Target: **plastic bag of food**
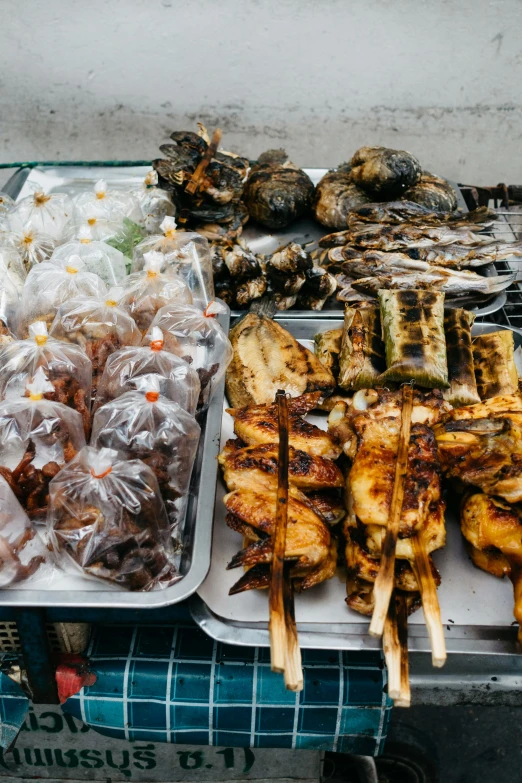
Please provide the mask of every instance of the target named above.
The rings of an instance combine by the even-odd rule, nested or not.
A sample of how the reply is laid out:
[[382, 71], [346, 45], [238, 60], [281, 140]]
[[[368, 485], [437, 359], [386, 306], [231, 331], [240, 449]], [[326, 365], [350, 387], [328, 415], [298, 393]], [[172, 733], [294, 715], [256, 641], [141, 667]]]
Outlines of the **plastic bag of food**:
[[142, 271], [130, 275], [124, 282], [124, 288], [125, 292], [120, 303], [131, 314], [140, 330], [145, 333], [151, 324], [158, 310], [174, 301], [192, 304], [192, 298], [191, 291], [182, 279], [172, 271], [164, 272], [165, 258], [161, 253], [151, 251], [144, 256], [145, 263]]
[[149, 590], [168, 587], [176, 578], [173, 547], [168, 521], [155, 476], [151, 469], [139, 460], [119, 460], [116, 450], [98, 449], [86, 446], [51, 482], [48, 522], [49, 540], [59, 563], [65, 570], [104, 580], [128, 590]]
[[420, 386], [431, 388], [445, 388], [449, 387], [444, 328], [444, 293], [421, 290], [379, 290], [380, 311], [387, 369], [380, 377], [380, 382], [395, 381], [401, 383], [413, 382]]
[[4, 589], [10, 586], [15, 586], [30, 589], [34, 587], [41, 587], [52, 580], [54, 568], [46, 546], [15, 496], [7, 481], [0, 474], [0, 588]]
[[154, 235], [145, 239], [136, 246], [134, 250], [132, 272], [137, 272], [142, 270], [145, 264], [145, 255], [151, 251], [162, 253], [165, 257], [166, 266], [180, 276], [186, 283], [191, 290], [194, 302], [202, 307], [208, 305], [214, 298], [214, 288], [211, 255], [207, 239], [198, 233], [181, 231], [176, 231], [176, 222], [173, 217], [166, 217], [161, 224], [162, 235]]
[[127, 276], [126, 259], [120, 251], [104, 242], [93, 239], [91, 228], [86, 224], [78, 231], [78, 237], [56, 248], [50, 260], [61, 265], [66, 264], [72, 256], [79, 256], [85, 264], [85, 270], [96, 274], [109, 286], [119, 285]]
[[143, 377], [156, 376], [160, 384], [160, 391], [162, 395], [177, 403], [191, 414], [195, 412], [200, 392], [199, 374], [183, 359], [166, 350], [162, 331], [155, 326], [146, 339], [146, 345], [139, 347], [132, 346], [123, 348], [109, 357], [99, 384], [96, 402], [96, 409], [127, 392], [136, 390], [138, 381]]
[[114, 448], [122, 459], [141, 459], [155, 474], [166, 509], [171, 529], [177, 526], [180, 535], [185, 512], [192, 470], [200, 436], [200, 428], [194, 417], [176, 403], [160, 395], [160, 382], [157, 376], [149, 375], [136, 379], [136, 391], [129, 391], [98, 409], [94, 417], [91, 441], [91, 446]]
[[7, 193], [0, 191], [0, 221], [2, 221], [6, 218], [8, 213], [12, 210], [15, 205], [15, 201]]
[[46, 194], [38, 190], [31, 195], [18, 201], [8, 215], [8, 221], [12, 230], [18, 233], [23, 232], [25, 226], [30, 222], [33, 228], [51, 237], [56, 241], [60, 240], [66, 225], [73, 215], [73, 203], [71, 198], [65, 193]]
[[31, 223], [27, 223], [18, 233], [12, 231], [5, 235], [5, 240], [20, 254], [25, 271], [29, 272], [32, 267], [49, 259], [57, 246], [57, 242], [51, 236], [40, 230], [33, 227]]
[[31, 519], [41, 522], [45, 521], [47, 512], [49, 483], [63, 465], [72, 459], [85, 444], [84, 428], [81, 415], [76, 411], [60, 403], [45, 399], [46, 393], [54, 393], [54, 386], [47, 380], [43, 368], [38, 368], [32, 381], [27, 384], [27, 396], [17, 399], [8, 399], [0, 403], [0, 472]]
[[446, 340], [448, 371], [449, 388], [443, 392], [443, 397], [455, 407], [475, 404], [480, 402], [475, 376], [471, 332], [474, 319], [474, 314], [462, 308], [449, 308], [444, 315], [444, 327]]
[[79, 256], [71, 256], [67, 262], [44, 262], [31, 269], [23, 288], [20, 309], [20, 316], [19, 335], [22, 339], [28, 337], [30, 324], [36, 321], [44, 321], [49, 328], [53, 322], [60, 306], [78, 296], [103, 298], [107, 291], [105, 284], [97, 274], [86, 271], [85, 264]]
[[7, 239], [3, 240], [2, 235], [0, 235], [0, 282], [7, 275], [19, 293], [21, 293], [27, 274], [20, 254], [12, 243]]
[[112, 223], [121, 223], [125, 217], [137, 222], [141, 218], [141, 213], [138, 201], [135, 196], [130, 190], [126, 191], [113, 186], [109, 187], [106, 181], [102, 179], [95, 183], [93, 189], [78, 194], [74, 200], [75, 219], [84, 221], [90, 217], [94, 216]]
[[54, 390], [43, 393], [45, 399], [57, 401], [78, 411], [82, 417], [85, 431], [88, 432], [90, 423], [90, 407], [92, 368], [91, 362], [83, 350], [78, 346], [49, 337], [46, 324], [38, 321], [30, 325], [28, 338], [24, 340], [15, 340], [0, 350], [0, 398], [24, 396], [27, 383], [32, 380], [39, 368], [43, 369]]
[[108, 292], [98, 296], [76, 297], [65, 303], [60, 307], [50, 329], [50, 335], [54, 338], [78, 345], [92, 362], [92, 393], [95, 394], [108, 357], [123, 346], [138, 346], [141, 341], [141, 334], [132, 318], [118, 303], [122, 293], [122, 288], [113, 288]]
[[0, 347], [12, 342], [17, 331], [18, 325], [18, 314], [20, 299], [19, 292], [6, 274], [0, 280]]
[[144, 340], [151, 339], [152, 329], [157, 326], [163, 333], [166, 349], [182, 358], [197, 371], [201, 385], [201, 391], [198, 407], [207, 405], [224, 374], [233, 357], [233, 349], [227, 336], [217, 319], [217, 315], [229, 312], [229, 308], [221, 301], [215, 300], [202, 311], [197, 306], [178, 303], [167, 305], [158, 312]]
[[150, 234], [158, 234], [161, 229], [161, 224], [164, 218], [168, 216], [174, 216], [175, 212], [175, 207], [167, 191], [158, 187], [158, 176], [156, 171], [150, 170], [146, 176], [140, 188], [135, 193], [141, 208], [142, 216], [142, 222], [146, 230]]
[[345, 307], [344, 324], [341, 348], [339, 359], [339, 370], [338, 383], [340, 387], [346, 390], [356, 390], [373, 387], [381, 374], [386, 368], [381, 332], [379, 308], [371, 303], [363, 302], [357, 306]]

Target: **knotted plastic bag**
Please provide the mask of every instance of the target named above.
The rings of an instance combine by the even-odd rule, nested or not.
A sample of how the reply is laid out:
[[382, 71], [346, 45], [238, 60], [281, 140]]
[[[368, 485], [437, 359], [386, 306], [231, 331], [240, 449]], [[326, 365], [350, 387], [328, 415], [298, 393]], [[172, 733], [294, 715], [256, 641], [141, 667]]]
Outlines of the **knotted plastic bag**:
[[125, 292], [121, 300], [121, 304], [131, 314], [142, 333], [146, 332], [159, 309], [172, 302], [177, 301], [192, 304], [192, 298], [191, 291], [183, 280], [172, 271], [164, 272], [165, 258], [161, 253], [151, 251], [145, 255], [143, 271], [131, 274], [123, 284]]
[[107, 289], [105, 284], [98, 275], [87, 271], [84, 263], [79, 256], [71, 256], [67, 262], [44, 262], [31, 269], [24, 285], [21, 298], [19, 336], [23, 338], [27, 338], [30, 324], [36, 321], [44, 321], [50, 327], [60, 306], [74, 298], [80, 296], [102, 298], [106, 293]]
[[19, 231], [10, 231], [4, 235], [4, 242], [7, 240], [12, 247], [18, 252], [22, 260], [25, 271], [29, 272], [32, 267], [49, 259], [57, 246], [57, 241], [52, 237], [46, 233], [34, 227], [30, 221]]
[[0, 223], [7, 219], [7, 214], [12, 210], [15, 205], [15, 201], [7, 193], [0, 191]]
[[21, 587], [25, 589], [40, 588], [46, 586], [52, 579], [54, 568], [46, 546], [26, 514], [6, 480], [0, 475], [0, 588], [6, 588], [10, 586]]
[[20, 254], [13, 243], [6, 237], [4, 241], [0, 233], [0, 282], [7, 276], [20, 294], [21, 293], [27, 274]]
[[0, 347], [12, 342], [16, 333], [18, 326], [19, 307], [20, 301], [19, 292], [13, 284], [9, 276], [5, 275], [0, 278]]
[[8, 399], [0, 403], [0, 472], [31, 519], [40, 522], [46, 521], [49, 483], [63, 465], [72, 459], [85, 444], [84, 428], [81, 415], [76, 411], [60, 403], [45, 399], [45, 394], [54, 392], [54, 388], [47, 378], [41, 366], [35, 373], [33, 381], [27, 384], [27, 397]]
[[85, 270], [96, 274], [109, 286], [119, 285], [127, 277], [126, 258], [120, 251], [104, 242], [93, 239], [91, 228], [86, 224], [78, 231], [78, 237], [56, 248], [50, 260], [61, 265], [66, 264], [72, 256], [79, 256], [85, 264]]
[[18, 233], [23, 232], [25, 225], [30, 222], [33, 228], [51, 237], [56, 241], [60, 240], [66, 225], [73, 216], [73, 201], [66, 193], [59, 193], [47, 194], [41, 191], [37, 191], [30, 195], [18, 201], [8, 214], [8, 222], [12, 230]]
[[30, 325], [28, 338], [24, 340], [15, 340], [0, 350], [0, 398], [17, 398], [24, 396], [27, 383], [33, 379], [38, 368], [42, 368], [53, 389], [44, 393], [45, 399], [57, 401], [78, 411], [82, 417], [84, 428], [87, 433], [90, 423], [90, 407], [92, 368], [91, 362], [83, 350], [78, 346], [49, 337], [45, 322], [37, 321]]
[[92, 393], [95, 394], [108, 357], [123, 346], [139, 345], [141, 341], [141, 334], [131, 316], [117, 304], [122, 294], [122, 288], [114, 288], [97, 296], [78, 296], [63, 304], [58, 311], [50, 329], [51, 337], [78, 345], [84, 351], [92, 363]]
[[[211, 398], [232, 359], [233, 349], [227, 336], [217, 319], [217, 314], [230, 312], [226, 304], [216, 299], [203, 311], [194, 306], [175, 303], [164, 307], [158, 312], [151, 326], [162, 330], [166, 349], [182, 358], [196, 370], [200, 378], [201, 390], [199, 406], [205, 406]], [[151, 331], [150, 329], [144, 340], [150, 339]]]
[[180, 535], [186, 507], [191, 475], [200, 436], [200, 428], [193, 416], [176, 403], [160, 395], [160, 382], [157, 376], [149, 375], [136, 379], [137, 391], [129, 391], [98, 409], [94, 417], [91, 444], [96, 447], [107, 447], [117, 450], [121, 459], [140, 459], [151, 468], [157, 479], [171, 528], [178, 527], [177, 534]]
[[48, 523], [49, 540], [60, 565], [67, 571], [101, 579], [128, 590], [150, 590], [168, 587], [176, 578], [173, 547], [168, 521], [156, 478], [151, 469], [140, 460], [121, 460], [113, 449], [85, 447], [56, 477], [51, 484]]
[[142, 270], [145, 264], [145, 255], [151, 251], [162, 253], [165, 258], [166, 267], [181, 277], [192, 292], [194, 303], [204, 307], [214, 299], [214, 288], [211, 255], [207, 239], [198, 233], [193, 232], [177, 231], [176, 222], [173, 217], [166, 217], [161, 224], [162, 235], [154, 235], [145, 239], [136, 246], [134, 250], [132, 272], [137, 272]]
[[111, 223], [121, 223], [125, 217], [137, 222], [141, 218], [141, 213], [138, 201], [135, 196], [130, 190], [126, 191], [112, 186], [109, 187], [106, 181], [102, 179], [95, 183], [93, 189], [78, 194], [74, 200], [75, 219], [84, 221], [94, 215]]
[[96, 401], [96, 409], [126, 392], [135, 390], [142, 376], [156, 376], [160, 385], [159, 390], [162, 395], [175, 402], [190, 413], [195, 412], [200, 392], [199, 373], [181, 358], [166, 350], [162, 330], [155, 328], [150, 331], [146, 344], [140, 347], [130, 346], [115, 352], [107, 361], [98, 389]]
[[140, 205], [142, 216], [141, 222], [149, 234], [159, 234], [161, 223], [166, 216], [174, 216], [175, 212], [175, 207], [170, 197], [168, 192], [158, 187], [158, 176], [156, 171], [150, 170], [146, 176], [140, 188], [134, 191]]

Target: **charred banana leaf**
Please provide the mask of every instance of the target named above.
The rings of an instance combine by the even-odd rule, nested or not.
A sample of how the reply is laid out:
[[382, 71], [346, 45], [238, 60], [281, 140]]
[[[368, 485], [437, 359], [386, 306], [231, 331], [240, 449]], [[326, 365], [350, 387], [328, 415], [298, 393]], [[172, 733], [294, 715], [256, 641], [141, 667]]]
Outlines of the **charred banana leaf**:
[[341, 346], [343, 334], [343, 329], [334, 329], [314, 335], [314, 351], [316, 356], [323, 365], [337, 377], [339, 370], [339, 355], [341, 351]]
[[401, 383], [413, 382], [419, 386], [431, 388], [448, 388], [448, 372], [444, 326], [444, 293], [421, 290], [379, 290], [378, 295], [380, 304], [382, 329], [385, 346], [387, 370], [381, 375], [380, 382], [395, 381]]
[[482, 400], [501, 395], [515, 394], [518, 390], [518, 375], [514, 359], [514, 346], [513, 333], [508, 329], [481, 335], [473, 340], [473, 354], [475, 374], [478, 392]]
[[474, 404], [480, 402], [475, 376], [471, 332], [471, 328], [475, 316], [470, 312], [462, 308], [454, 308], [445, 312], [444, 319], [444, 326], [446, 341], [449, 387], [443, 394], [444, 398], [455, 407]]
[[372, 387], [385, 369], [384, 350], [381, 333], [379, 307], [364, 303], [357, 307], [345, 307], [343, 336], [339, 364], [338, 385], [345, 390], [356, 390]]

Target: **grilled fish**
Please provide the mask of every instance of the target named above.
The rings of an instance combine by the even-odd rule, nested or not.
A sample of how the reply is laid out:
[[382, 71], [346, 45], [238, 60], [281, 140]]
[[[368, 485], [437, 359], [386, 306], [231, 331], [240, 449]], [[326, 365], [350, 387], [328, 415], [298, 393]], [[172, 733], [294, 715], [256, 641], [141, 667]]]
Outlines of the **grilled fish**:
[[376, 146], [368, 146], [357, 149], [350, 162], [352, 169], [352, 178], [353, 182], [367, 192], [379, 198], [385, 199], [399, 196], [409, 187], [413, 186], [421, 179], [422, 171], [419, 161], [411, 154], [402, 150], [397, 150]]
[[466, 213], [453, 213], [434, 211], [421, 204], [406, 200], [400, 200], [391, 202], [373, 203], [351, 208], [347, 218], [349, 226], [362, 222], [396, 225], [406, 223], [427, 226], [448, 225], [452, 227], [467, 226], [471, 224], [480, 224], [485, 227], [491, 224], [497, 217], [495, 211], [482, 207]]
[[475, 245], [486, 244], [492, 240], [488, 235], [480, 235], [465, 227], [455, 228], [446, 225], [426, 227], [405, 224], [393, 226], [382, 226], [378, 224], [362, 224], [361, 226], [350, 229], [351, 242], [357, 246], [390, 251], [406, 248], [424, 247], [436, 244], [448, 244]]
[[419, 181], [404, 192], [403, 197], [410, 201], [418, 203], [430, 209], [438, 211], [452, 213], [457, 207], [457, 195], [451, 184], [444, 179], [431, 174], [425, 171]]
[[329, 171], [317, 184], [312, 208], [316, 219], [320, 223], [330, 229], [341, 229], [346, 227], [347, 217], [351, 209], [360, 205], [367, 204], [371, 201], [370, 197], [351, 180], [351, 164], [343, 164], [335, 171]]
[[230, 331], [230, 339], [235, 353], [226, 375], [226, 388], [228, 400], [233, 407], [269, 403], [273, 402], [277, 390], [283, 389], [292, 396], [296, 397], [304, 393], [319, 390], [324, 397], [330, 395], [335, 389], [335, 380], [331, 372], [306, 348], [276, 322], [269, 318], [255, 313], [249, 313]]
[[[392, 289], [407, 290], [412, 289], [444, 292], [448, 298], [456, 298], [472, 294], [485, 296], [494, 294], [504, 290], [510, 286], [516, 278], [516, 274], [510, 274], [492, 277], [484, 277], [466, 270], [462, 271], [450, 270], [434, 267], [430, 267], [426, 272], [378, 274], [373, 277], [360, 278], [353, 281], [352, 286], [356, 291], [377, 296], [378, 291], [384, 289]], [[338, 299], [343, 294], [341, 290]]]
[[477, 267], [504, 260], [512, 256], [517, 257], [522, 256], [522, 242], [510, 242], [492, 241], [477, 247], [461, 245], [433, 245], [429, 247], [408, 249], [404, 251], [410, 258], [418, 259], [435, 265], [455, 268], [470, 267]]

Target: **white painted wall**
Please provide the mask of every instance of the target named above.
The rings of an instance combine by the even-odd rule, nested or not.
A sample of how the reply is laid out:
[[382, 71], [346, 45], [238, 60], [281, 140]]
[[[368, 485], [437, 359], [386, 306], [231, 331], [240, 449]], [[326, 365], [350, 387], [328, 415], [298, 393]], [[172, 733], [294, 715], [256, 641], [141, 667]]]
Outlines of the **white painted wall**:
[[32, 0], [0, 0], [0, 160], [154, 158], [157, 146], [174, 129], [193, 127], [197, 119], [224, 129], [224, 147], [255, 156], [269, 146], [285, 146], [295, 161], [303, 165], [334, 165], [348, 158], [359, 145], [376, 143], [406, 148], [418, 155], [426, 168], [472, 184], [522, 183], [522, 2], [516, 0], [240, 0]]

